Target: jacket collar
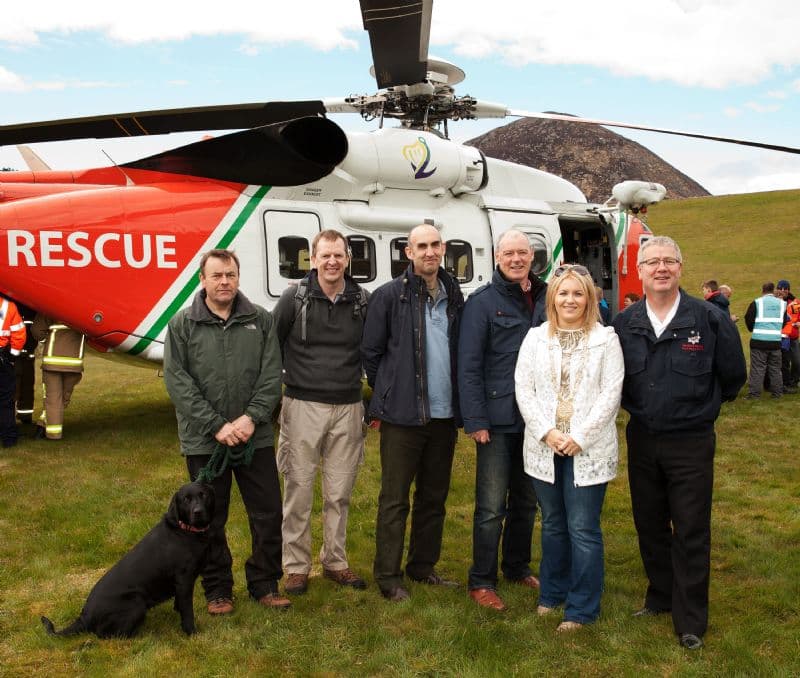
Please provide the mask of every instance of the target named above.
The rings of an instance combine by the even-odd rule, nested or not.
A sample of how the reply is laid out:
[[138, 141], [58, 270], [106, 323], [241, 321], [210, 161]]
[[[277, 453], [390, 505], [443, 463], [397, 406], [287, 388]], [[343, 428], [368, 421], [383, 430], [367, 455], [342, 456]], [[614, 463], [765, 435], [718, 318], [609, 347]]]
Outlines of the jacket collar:
[[[522, 295], [521, 288], [518, 283], [507, 280], [500, 271], [499, 266], [496, 265], [493, 273], [492, 284], [497, 286], [498, 290], [505, 294], [512, 295]], [[540, 289], [545, 289], [548, 285], [531, 272], [529, 272], [528, 279], [531, 283], [530, 292], [535, 299]]]
[[[680, 299], [676, 313], [666, 330], [693, 327], [696, 325], [695, 317], [687, 301], [688, 296], [684, 290], [680, 287], [679, 291]], [[640, 302], [631, 307], [630, 311], [631, 315], [631, 319], [629, 323], [629, 327], [653, 331], [647, 312], [645, 295]]]
[[[197, 322], [217, 322], [217, 317], [211, 311], [206, 304], [206, 291], [202, 289], [197, 292], [194, 298], [188, 316], [190, 320]], [[226, 323], [228, 324], [250, 318], [256, 314], [256, 308], [240, 290], [235, 297], [232, 311]]]
[[[407, 292], [419, 295], [422, 293], [425, 285], [424, 279], [413, 272], [413, 263], [409, 263], [408, 267], [403, 275], [401, 295], [401, 300], [407, 299]], [[440, 266], [437, 273], [437, 278], [444, 285], [448, 300], [452, 300], [455, 282], [453, 278]]]

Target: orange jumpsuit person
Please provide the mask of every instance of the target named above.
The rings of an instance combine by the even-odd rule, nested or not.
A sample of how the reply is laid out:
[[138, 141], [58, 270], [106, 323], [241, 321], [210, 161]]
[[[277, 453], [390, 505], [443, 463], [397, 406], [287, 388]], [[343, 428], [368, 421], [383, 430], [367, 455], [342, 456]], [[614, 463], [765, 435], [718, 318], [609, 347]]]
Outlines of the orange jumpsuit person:
[[45, 340], [42, 358], [42, 379], [44, 394], [44, 408], [38, 423], [36, 438], [62, 439], [64, 410], [69, 404], [73, 390], [82, 378], [84, 351], [84, 335], [42, 314], [37, 314], [32, 329], [35, 338]]
[[26, 341], [26, 331], [24, 323], [14, 302], [0, 296], [0, 437], [3, 447], [10, 447], [16, 444], [18, 436], [18, 431], [16, 426], [14, 406], [16, 381], [14, 363]]

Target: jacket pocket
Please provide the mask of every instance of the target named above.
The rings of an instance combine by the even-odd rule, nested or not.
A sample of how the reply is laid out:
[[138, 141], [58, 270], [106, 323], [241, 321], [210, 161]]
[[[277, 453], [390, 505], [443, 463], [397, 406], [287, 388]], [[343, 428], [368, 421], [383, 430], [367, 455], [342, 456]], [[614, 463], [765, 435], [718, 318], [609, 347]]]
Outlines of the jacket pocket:
[[710, 356], [696, 355], [673, 355], [671, 362], [672, 395], [677, 400], [704, 400], [711, 397], [711, 392], [713, 387], [712, 360]]
[[516, 353], [518, 352], [528, 327], [521, 319], [509, 316], [496, 316], [492, 322], [492, 329], [491, 346], [492, 350], [498, 353]]
[[508, 426], [515, 423], [516, 404], [513, 377], [511, 380], [501, 384], [493, 383], [488, 383], [486, 390], [487, 405], [489, 418], [492, 426]]

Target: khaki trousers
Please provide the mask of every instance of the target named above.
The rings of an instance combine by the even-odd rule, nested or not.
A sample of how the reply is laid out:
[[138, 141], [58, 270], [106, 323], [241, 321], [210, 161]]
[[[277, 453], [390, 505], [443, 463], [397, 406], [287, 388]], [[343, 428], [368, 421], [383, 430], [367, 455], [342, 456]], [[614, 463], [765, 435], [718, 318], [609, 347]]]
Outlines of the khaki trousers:
[[47, 439], [62, 439], [64, 410], [69, 404], [73, 390], [82, 379], [82, 372], [60, 372], [48, 370], [42, 370], [42, 379], [44, 395], [44, 408], [38, 425], [44, 426]]
[[321, 481], [322, 489], [323, 542], [319, 557], [324, 569], [340, 570], [348, 567], [346, 552], [346, 530], [350, 499], [358, 470], [364, 459], [363, 402], [348, 404], [328, 404], [296, 399], [284, 396], [280, 416], [280, 431], [277, 458], [278, 467], [284, 478], [283, 521], [283, 569], [286, 574], [307, 574], [311, 568], [311, 539], [310, 518], [314, 495], [314, 485], [318, 467], [322, 465]]

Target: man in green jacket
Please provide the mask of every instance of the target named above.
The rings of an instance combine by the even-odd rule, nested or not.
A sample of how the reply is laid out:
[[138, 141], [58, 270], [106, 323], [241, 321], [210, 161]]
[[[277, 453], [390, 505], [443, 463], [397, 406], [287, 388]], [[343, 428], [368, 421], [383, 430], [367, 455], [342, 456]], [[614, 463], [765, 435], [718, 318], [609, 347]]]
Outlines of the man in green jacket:
[[201, 576], [210, 614], [227, 614], [233, 611], [232, 559], [225, 535], [232, 479], [234, 475], [248, 516], [252, 539], [252, 553], [245, 566], [249, 595], [263, 605], [272, 608], [287, 608], [291, 602], [278, 593], [278, 581], [281, 577], [281, 539], [282, 505], [275, 456], [271, 417], [280, 397], [281, 359], [273, 319], [266, 310], [250, 302], [239, 290], [239, 260], [232, 251], [212, 250], [202, 256], [200, 264], [200, 290], [195, 296], [191, 306], [180, 311], [170, 321], [165, 343], [164, 374], [166, 387], [176, 409], [181, 447], [191, 478], [195, 479], [219, 446], [233, 448], [253, 442], [254, 451], [251, 463], [226, 468], [212, 483], [216, 496], [216, 512], [209, 531], [209, 555]]

